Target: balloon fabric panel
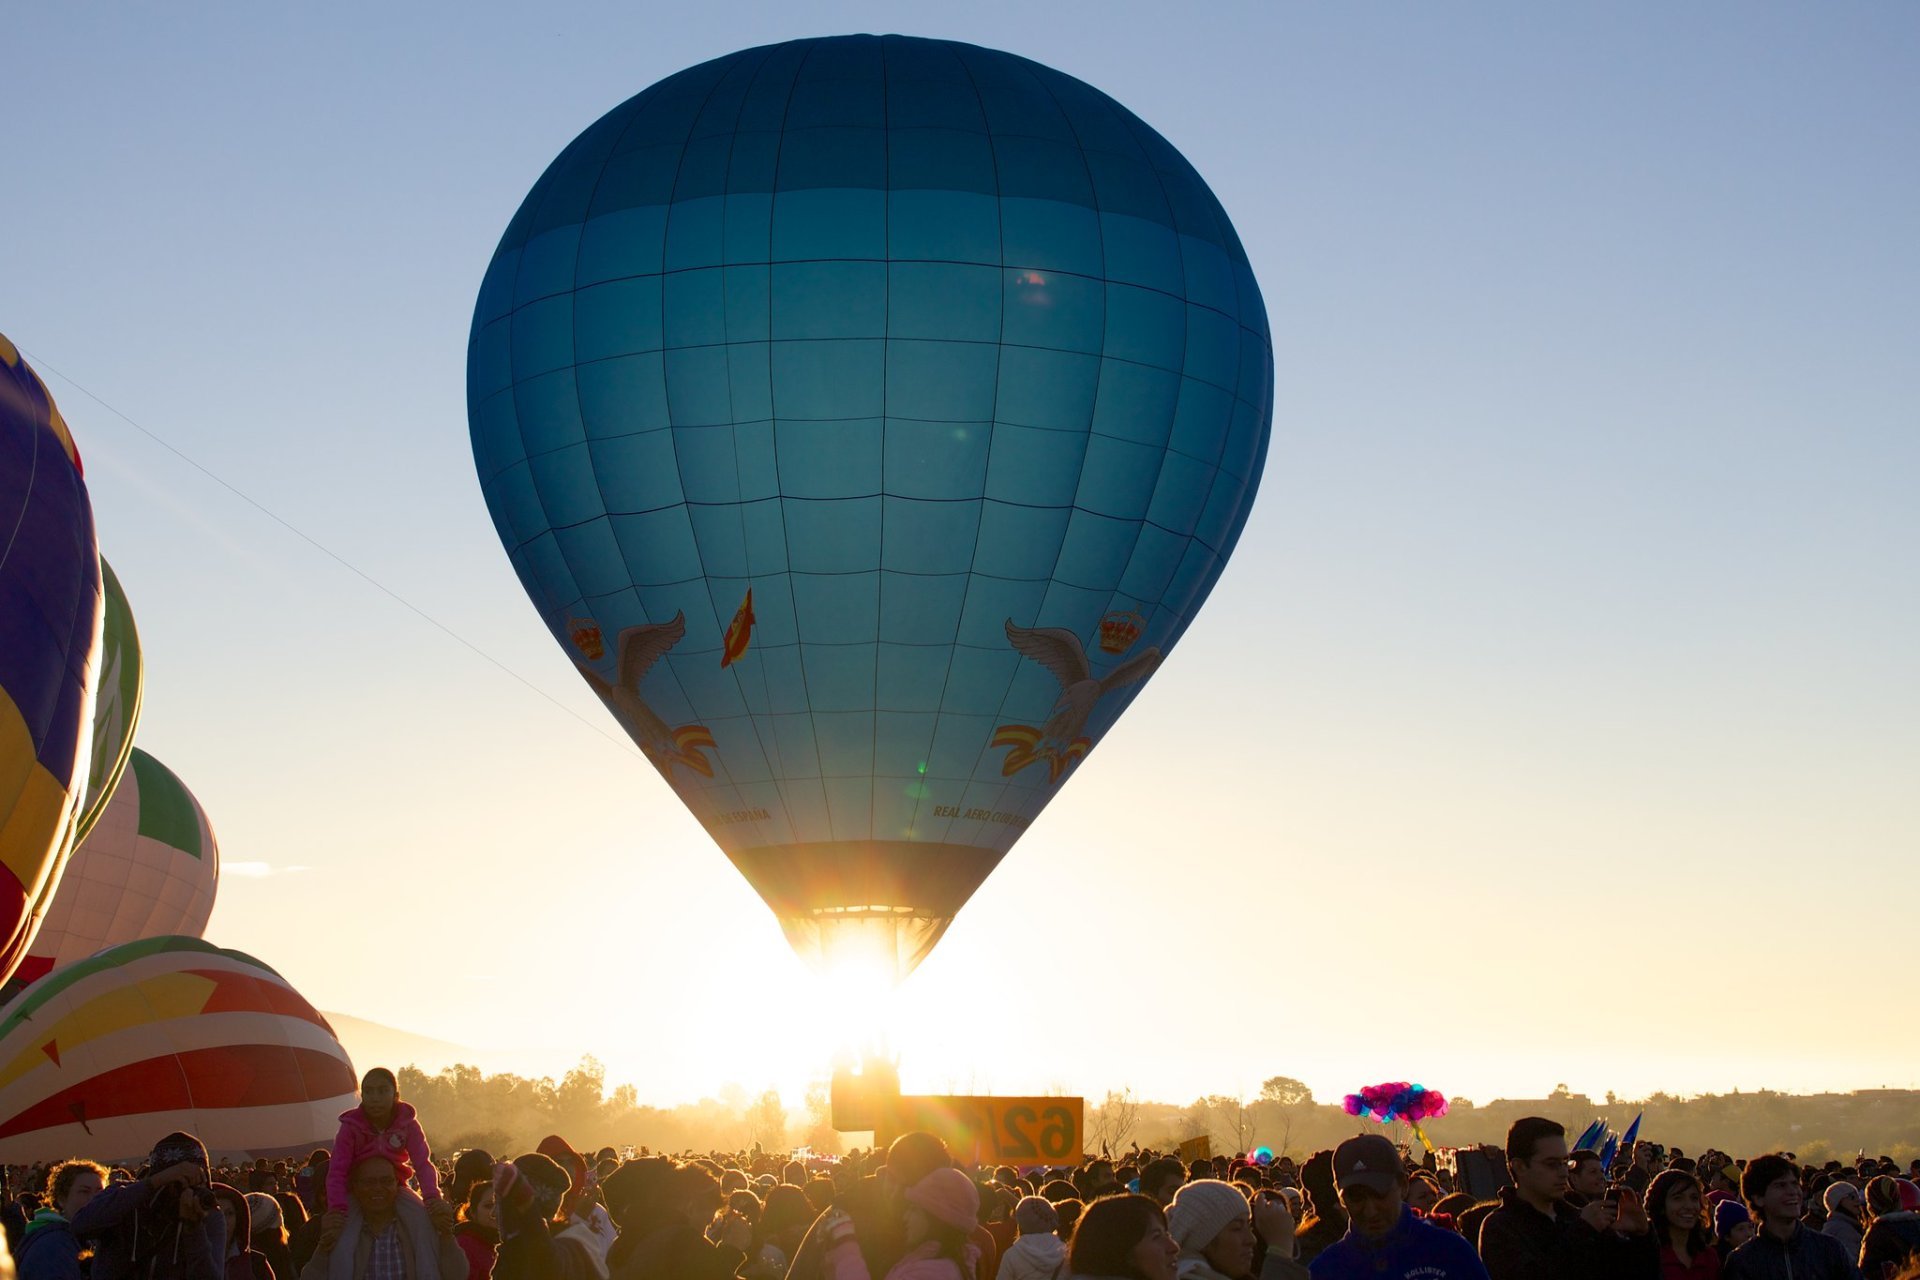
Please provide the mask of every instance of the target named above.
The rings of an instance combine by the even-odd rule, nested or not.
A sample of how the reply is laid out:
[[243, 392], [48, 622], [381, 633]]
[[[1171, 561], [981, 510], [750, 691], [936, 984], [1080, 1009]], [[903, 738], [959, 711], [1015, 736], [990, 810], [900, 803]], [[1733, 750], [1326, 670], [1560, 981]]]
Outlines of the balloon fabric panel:
[[13, 972], [74, 837], [92, 739], [95, 663], [102, 628], [101, 579], [90, 504], [71, 436], [46, 388], [13, 345], [0, 335], [0, 979]]
[[[1260, 291], [1224, 210], [1184, 158], [1146, 124], [1094, 88], [1024, 58], [957, 43], [892, 36], [804, 40], [732, 54], [672, 76], [611, 111], [564, 150], [521, 205], [484, 276], [469, 346], [469, 411], [476, 465], [497, 530], [540, 616], [638, 745], [768, 902], [803, 955], [871, 945], [908, 971], [1131, 700], [1187, 627], [1240, 533], [1266, 456], [1272, 397], [1272, 347]], [[750, 591], [754, 625], [743, 645], [735, 622]]]
[[0, 1011], [0, 1159], [17, 1162], [51, 1159], [81, 1149], [111, 1160], [137, 1156], [150, 1147], [154, 1134], [177, 1128], [196, 1133], [217, 1154], [268, 1154], [310, 1149], [331, 1135], [338, 1111], [353, 1104], [357, 1078], [350, 1061], [322, 1016], [278, 975], [254, 958], [189, 938], [161, 937], [115, 947], [53, 972]]
[[83, 809], [78, 822], [76, 844], [83, 842], [99, 818], [125, 771], [138, 725], [144, 690], [144, 660], [132, 613], [119, 580], [108, 563], [102, 557], [103, 630], [92, 747]]
[[163, 935], [198, 937], [205, 929], [217, 894], [219, 867], [217, 843], [204, 810], [175, 774], [145, 751], [134, 748], [126, 774], [92, 832], [69, 859], [43, 921], [5, 996], [57, 967], [71, 964], [107, 947]]

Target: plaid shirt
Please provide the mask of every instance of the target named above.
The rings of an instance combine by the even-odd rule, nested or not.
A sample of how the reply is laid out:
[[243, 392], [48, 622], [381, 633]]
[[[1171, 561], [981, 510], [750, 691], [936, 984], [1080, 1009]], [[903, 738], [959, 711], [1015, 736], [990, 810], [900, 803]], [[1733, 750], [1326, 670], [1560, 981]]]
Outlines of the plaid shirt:
[[403, 1237], [396, 1219], [389, 1222], [385, 1230], [373, 1236], [367, 1265], [366, 1280], [408, 1280]]

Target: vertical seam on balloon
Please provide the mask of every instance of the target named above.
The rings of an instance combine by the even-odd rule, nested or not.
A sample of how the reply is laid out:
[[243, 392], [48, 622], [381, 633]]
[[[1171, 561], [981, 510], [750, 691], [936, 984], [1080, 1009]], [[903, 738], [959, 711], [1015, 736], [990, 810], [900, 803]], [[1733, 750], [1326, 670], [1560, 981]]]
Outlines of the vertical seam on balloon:
[[[1147, 508], [1136, 523], [1135, 536], [1132, 545], [1129, 549], [1113, 589], [1109, 596], [1109, 611], [1118, 603], [1132, 601], [1127, 607], [1137, 609], [1143, 598], [1135, 594], [1122, 591], [1138, 553], [1145, 529], [1154, 523], [1146, 517], [1151, 508], [1153, 494], [1157, 489], [1170, 451], [1172, 422], [1167, 423], [1168, 431], [1168, 440], [1163, 443], [1156, 464], [1153, 482], [1147, 491]], [[1103, 214], [1097, 184], [1092, 184], [1092, 177], [1089, 165], [1089, 180], [1092, 185], [1096, 220]], [[1151, 172], [1151, 162], [1140, 147], [1137, 138], [1133, 140], [1136, 152], [1142, 162]], [[1102, 224], [1103, 270], [1107, 275], [1107, 283], [1110, 290], [1114, 284], [1110, 271], [1107, 271], [1104, 253], [1104, 222]], [[1110, 116], [1116, 115], [1112, 109], [1101, 103], [1096, 102], [1092, 104], [1097, 109], [1107, 111]], [[1115, 116], [1115, 122], [1125, 129], [1125, 121]], [[1170, 223], [1172, 220], [1172, 212], [1170, 206], [1167, 211]], [[1175, 246], [1178, 251], [1177, 233], [1174, 233]], [[1121, 437], [1102, 437], [1120, 441]], [[1073, 127], [1071, 118], [1069, 115], [1069, 128]], [[1157, 368], [1157, 366], [1145, 365], [1142, 367]], [[1103, 349], [1103, 360], [1107, 358]], [[1122, 441], [1129, 444], [1138, 442]], [[1165, 204], [1164, 190], [1162, 197]], [[1177, 396], [1175, 408], [1177, 413]], [[1096, 399], [1096, 414], [1098, 404]], [[1075, 135], [1079, 136], [1076, 128]], [[1128, 282], [1130, 288], [1133, 283]], [[1128, 136], [1132, 138], [1130, 131]], [[1066, 114], [1063, 106], [1062, 111]]]
[[[668, 215], [663, 229], [662, 286], [660, 294], [662, 361], [663, 384], [667, 381], [666, 364], [668, 351], [666, 329], [665, 257], [667, 240], [673, 221], [673, 207], [679, 183], [684, 173], [686, 159], [691, 149], [695, 129], [737, 60], [728, 58], [730, 66], [715, 76], [699, 106], [690, 116], [675, 171], [673, 187], [668, 192]], [[686, 518], [689, 538], [692, 543], [707, 605], [713, 616], [716, 629], [724, 635], [724, 626], [720, 621], [718, 608], [714, 605], [704, 557], [692, 520], [692, 506], [687, 500], [686, 484], [678, 453], [678, 437], [674, 429], [672, 400], [667, 396], [669, 444], [673, 451], [675, 476], [680, 492], [679, 507]], [[686, 785], [690, 792], [711, 801], [713, 791], [722, 786], [730, 788], [738, 797], [740, 786], [720, 749], [715, 747], [712, 758], [726, 780], [708, 786], [690, 780]], [[680, 680], [668, 655], [663, 655], [663, 661], [655, 666], [664, 668], [687, 704], [695, 722], [703, 722], [705, 718], [694, 705], [694, 701]], [[725, 194], [723, 184], [722, 195], [722, 244], [721, 261], [713, 268], [718, 274], [722, 295], [722, 317], [724, 325], [724, 228]], [[686, 803], [686, 797], [676, 782], [670, 765], [665, 775], [669, 786]], [[720, 841], [697, 810], [692, 815], [717, 845]], [[742, 714], [751, 720], [742, 696]], [[728, 394], [731, 405], [731, 388], [729, 384]]]
[[[789, 844], [799, 843], [781, 775], [780, 757], [776, 751], [769, 751], [757, 717], [748, 704], [747, 715], [767, 769], [768, 780], [779, 800], [779, 821], [786, 829]], [[768, 415], [767, 425], [770, 444], [775, 434], [771, 379], [772, 309], [771, 270], [771, 231], [774, 194], [770, 189], [768, 193], [769, 237], [768, 260], [764, 267], [767, 290], [767, 327], [765, 336], [769, 362]], [[750, 594], [754, 577], [744, 515], [746, 503], [739, 462], [738, 420], [732, 424], [732, 439], [736, 476], [736, 506]], [[768, 732], [773, 733], [777, 744], [771, 687], [763, 650], [751, 655], [760, 678], [762, 703], [769, 720]], [[730, 148], [728, 175], [723, 197], [722, 246], [722, 289], [723, 319], [726, 315], [726, 262], [727, 222], [731, 209], [731, 152]], [[765, 49], [742, 98], [741, 112], [772, 58], [772, 48]], [[730, 415], [732, 411], [731, 354], [733, 342], [728, 337], [728, 387]], [[736, 687], [740, 689], [743, 704], [747, 703], [744, 678], [736, 671]], [[796, 619], [794, 652], [799, 656], [799, 644]], [[771, 836], [757, 822], [752, 825], [764, 836]], [[736, 145], [739, 130], [737, 116], [735, 133]], [[789, 573], [789, 599], [791, 607], [791, 577]], [[764, 843], [779, 843], [769, 838]]]
[[[1073, 137], [1076, 151], [1086, 178], [1100, 250], [1101, 270], [1101, 307], [1100, 359], [1104, 359], [1107, 328], [1108, 272], [1105, 253], [1104, 229], [1099, 220], [1098, 197], [1079, 133], [1058, 97], [1031, 67], [1023, 65], [1021, 69], [1037, 89], [1048, 98]], [[1059, 566], [1076, 514], [1082, 511], [1079, 500], [1099, 402], [1099, 375], [1097, 370], [1095, 398], [1089, 409], [1079, 469], [1075, 480], [1074, 497], [1069, 507], [1067, 526], [1063, 530], [1053, 564], [1046, 574], [1047, 590], [1042, 596], [1041, 609], [1045, 606], [1047, 596], [1058, 581]], [[1009, 701], [1020, 674], [1020, 666], [1016, 663], [1001, 698], [995, 721], [1004, 722], [1010, 719]], [[1013, 778], [1002, 777], [992, 807], [1000, 808], [1010, 790], [1016, 789]], [[990, 740], [976, 758], [974, 769], [977, 777], [982, 761], [988, 759], [994, 748]], [[1037, 614], [1033, 625], [1038, 626], [1040, 621]], [[1088, 515], [1100, 514], [1087, 510]]]
[[[1041, 626], [1040, 613], [1044, 608], [1056, 582], [1060, 563], [1072, 528], [1074, 515], [1078, 510], [1078, 496], [1080, 485], [1084, 477], [1087, 453], [1089, 448], [1093, 422], [1093, 406], [1089, 407], [1085, 431], [1080, 433], [1082, 437], [1081, 457], [1074, 484], [1074, 497], [1066, 507], [1067, 521], [1062, 531], [1053, 562], [1041, 580], [1047, 584], [1032, 625]], [[1021, 673], [1021, 664], [1017, 661], [1010, 671], [994, 717], [997, 722], [1007, 722], [1010, 717], [1009, 702]], [[973, 774], [977, 779], [983, 761], [987, 760], [995, 749], [990, 736], [988, 741], [982, 744], [973, 766]], [[1065, 111], [1059, 107], [1058, 100], [1039, 83], [1039, 78], [1023, 65], [1022, 70], [1048, 97], [1065, 121]], [[1104, 353], [1105, 333], [1105, 267], [1104, 244], [1102, 239], [1102, 333], [1101, 348]], [[998, 807], [1000, 800], [1013, 785], [1012, 781], [1004, 779], [997, 784], [989, 780], [988, 787], [996, 787], [994, 807]], [[1005, 272], [1012, 268], [1007, 262], [1003, 241], [1002, 295], [1003, 299], [1003, 341], [1005, 309], [1004, 302]], [[1057, 348], [1036, 348], [1064, 354], [1081, 354], [1061, 351]], [[995, 146], [996, 176], [998, 172], [998, 150]], [[1096, 370], [1096, 406], [1098, 391], [1098, 375]], [[1098, 226], [1097, 204], [1093, 214]], [[1092, 185], [1091, 173], [1087, 174], [1090, 190]], [[1078, 147], [1078, 136], [1076, 131], [1074, 145]], [[1008, 850], [1015, 841], [1010, 840], [1007, 846]], [[1068, 129], [1072, 129], [1071, 122], [1067, 121]], [[1047, 510], [1059, 509], [1048, 506]]]
[[[785, 484], [779, 467], [778, 430], [780, 415], [773, 366], [773, 298], [771, 287], [774, 229], [777, 222], [780, 160], [784, 151], [788, 118], [801, 73], [815, 46], [810, 40], [804, 43], [799, 62], [793, 67], [776, 137], [769, 197], [768, 242], [769, 297], [767, 349], [770, 411], [772, 415], [770, 441], [782, 527], [784, 570], [788, 583], [788, 600], [792, 618], [796, 662], [812, 746], [815, 775], [828, 826], [827, 835], [831, 840], [831, 810], [826, 797], [825, 774], [820, 758], [818, 734], [813, 732], [811, 697], [807, 682], [804, 645], [801, 634], [793, 567], [793, 544], [787, 520]], [[780, 788], [784, 805], [788, 810], [788, 823], [796, 845], [803, 842], [784, 788]]]
[[[744, 512], [745, 502], [741, 476], [738, 434], [739, 425], [734, 404], [731, 375], [733, 344], [730, 331], [727, 289], [727, 230], [731, 207], [730, 175], [732, 155], [739, 136], [739, 121], [747, 99], [771, 55], [770, 50], [763, 49], [740, 100], [728, 146], [727, 177], [722, 181], [721, 200], [721, 252], [718, 267], [720, 277], [723, 354], [727, 372], [728, 428], [735, 470], [735, 510], [740, 533], [745, 574], [750, 594], [753, 579], [749, 541], [746, 535]], [[768, 752], [766, 740], [747, 696], [744, 679], [736, 662], [733, 678], [743, 709], [743, 717], [751, 729], [768, 777], [779, 795], [778, 782], [775, 776], [775, 757]], [[767, 684], [764, 661], [756, 654], [755, 666], [760, 670], [764, 706], [771, 707], [770, 689]], [[729, 768], [727, 777], [735, 789], [738, 807], [753, 809], [741, 791], [742, 783], [733, 780]], [[695, 540], [696, 554], [700, 556], [703, 573], [706, 567], [696, 533]], [[791, 834], [791, 820], [787, 816], [782, 803], [782, 819]], [[709, 829], [708, 834], [718, 845], [720, 838]], [[769, 295], [769, 326], [771, 297], [769, 264], [768, 273]], [[690, 525], [693, 503], [687, 503]], [[761, 830], [759, 822], [750, 825], [757, 833]], [[728, 623], [721, 627], [723, 643]], [[719, 615], [716, 609], [716, 624], [719, 625]], [[701, 114], [707, 109], [704, 103]]]
[[[1180, 377], [1183, 384], [1188, 379], [1185, 370], [1186, 351], [1191, 339], [1191, 333], [1186, 321], [1185, 307], [1190, 304], [1189, 291], [1186, 285], [1186, 263], [1177, 216], [1172, 199], [1167, 191], [1159, 169], [1153, 161], [1151, 148], [1141, 144], [1139, 129], [1134, 125], [1147, 126], [1128, 112], [1121, 121], [1134, 139], [1167, 207], [1168, 215], [1168, 228], [1181, 265], [1182, 299], [1182, 352]], [[1163, 649], [1169, 650], [1184, 632], [1179, 607], [1167, 601], [1165, 585], [1155, 603], [1156, 609], [1163, 610], [1170, 616], [1172, 623]], [[1185, 543], [1172, 573], [1177, 576], [1194, 541], [1194, 534], [1190, 531], [1185, 537]], [[1167, 449], [1171, 452], [1172, 440], [1171, 433], [1178, 421], [1179, 395], [1175, 396], [1174, 421], [1169, 423]], [[1131, 704], [1136, 689], [1125, 694], [1125, 699], [1119, 706], [1117, 714]], [[1172, 150], [1171, 144], [1167, 143], [1168, 150]], [[1204, 513], [1204, 501], [1200, 515]], [[1199, 520], [1196, 513], [1195, 524]], [[1164, 453], [1162, 467], [1164, 472]]]
[[[951, 41], [943, 41], [974, 93], [980, 116], [981, 136], [986, 140], [993, 165], [999, 287], [996, 291], [999, 338], [995, 345], [995, 379], [989, 425], [987, 456], [982, 470], [981, 491], [977, 500], [975, 540], [967, 570], [967, 582], [955, 622], [939, 699], [936, 703], [934, 739], [936, 743], [943, 718], [949, 714], [945, 709], [945, 699], [960, 646], [960, 627], [974, 586], [993, 448], [999, 426], [998, 399], [1000, 376], [1004, 358], [1005, 320], [1005, 242], [998, 155], [992, 143], [993, 135], [989, 114], [972, 69], [963, 51], [967, 46]], [[980, 764], [978, 754], [971, 771], [962, 779], [962, 803]], [[955, 819], [951, 818], [939, 829], [938, 843], [948, 843]], [[913, 826], [917, 831], [926, 796], [915, 799]]]
[[[881, 82], [881, 111], [880, 115], [882, 231], [881, 250], [884, 263], [881, 386], [879, 537], [880, 556], [876, 557], [875, 578], [876, 637], [874, 646], [871, 702], [868, 839], [879, 839], [876, 821], [877, 793], [880, 784], [879, 719], [881, 712], [879, 693], [879, 653], [884, 634], [883, 596], [887, 501], [886, 444], [889, 423], [888, 366], [890, 353], [891, 307], [890, 177], [889, 86], [885, 37], [877, 37]], [[864, 896], [875, 896], [870, 889]]]

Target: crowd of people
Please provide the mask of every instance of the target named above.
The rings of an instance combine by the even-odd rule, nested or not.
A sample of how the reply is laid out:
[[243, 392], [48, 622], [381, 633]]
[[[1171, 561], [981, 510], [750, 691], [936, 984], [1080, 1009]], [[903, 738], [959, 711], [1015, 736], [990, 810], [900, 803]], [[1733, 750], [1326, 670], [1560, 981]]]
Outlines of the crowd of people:
[[556, 1134], [509, 1160], [473, 1149], [436, 1163], [421, 1124], [386, 1070], [373, 1070], [333, 1144], [297, 1161], [215, 1162], [193, 1134], [166, 1134], [137, 1168], [81, 1160], [7, 1170], [4, 1234], [16, 1280], [1296, 1280], [1920, 1280], [1920, 1159], [1903, 1172], [1887, 1156], [1803, 1167], [1787, 1152], [1736, 1158], [1636, 1144], [1610, 1165], [1597, 1151], [1569, 1150], [1563, 1126], [1542, 1117], [1515, 1121], [1504, 1146], [1450, 1159], [1405, 1151], [1374, 1130], [1297, 1163], [1287, 1156], [1181, 1158], [1138, 1148], [1063, 1168], [963, 1167], [933, 1133], [907, 1133], [882, 1150], [805, 1159], [759, 1151], [674, 1157], [603, 1149], [585, 1155]]

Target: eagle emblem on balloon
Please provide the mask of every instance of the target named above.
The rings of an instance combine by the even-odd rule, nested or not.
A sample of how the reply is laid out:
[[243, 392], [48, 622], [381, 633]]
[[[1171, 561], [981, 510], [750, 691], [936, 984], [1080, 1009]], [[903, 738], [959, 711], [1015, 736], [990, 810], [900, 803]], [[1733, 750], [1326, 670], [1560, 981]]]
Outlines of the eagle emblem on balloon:
[[587, 683], [623, 724], [646, 758], [671, 783], [676, 764], [709, 779], [714, 776], [713, 765], [703, 751], [717, 747], [711, 732], [701, 724], [671, 726], [657, 714], [640, 693], [640, 684], [651, 668], [683, 638], [687, 629], [683, 610], [666, 623], [632, 625], [619, 632], [615, 640], [616, 665], [614, 681], [608, 681], [584, 661], [575, 662]]
[[1098, 702], [1109, 693], [1150, 677], [1163, 660], [1159, 647], [1150, 648], [1120, 664], [1103, 677], [1094, 677], [1084, 645], [1075, 632], [1062, 628], [1020, 628], [1009, 617], [1003, 625], [1010, 644], [1018, 653], [1045, 668], [1060, 684], [1060, 693], [1046, 721], [1038, 726], [1008, 724], [997, 727], [991, 745], [1008, 750], [1001, 767], [1002, 776], [1012, 776], [1031, 765], [1045, 764], [1050, 784], [1057, 784], [1066, 770], [1087, 753], [1091, 744], [1084, 727]]

